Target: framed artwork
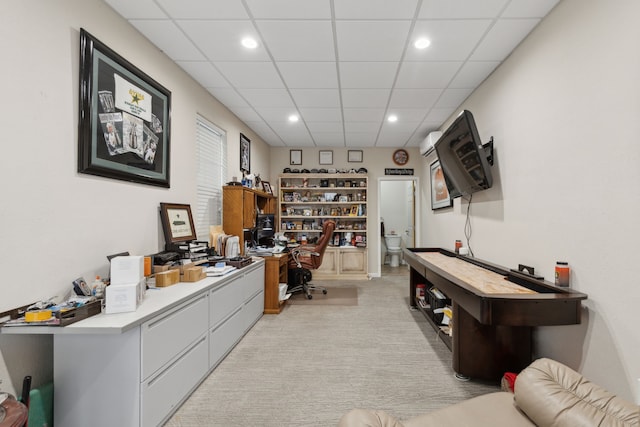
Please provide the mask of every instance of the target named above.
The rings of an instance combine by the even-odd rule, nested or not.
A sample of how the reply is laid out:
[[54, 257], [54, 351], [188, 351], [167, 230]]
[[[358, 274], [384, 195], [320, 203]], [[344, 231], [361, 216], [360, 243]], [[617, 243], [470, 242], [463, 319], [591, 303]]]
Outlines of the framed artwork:
[[160, 210], [161, 220], [165, 239], [165, 243], [172, 244], [194, 240], [196, 239], [195, 225], [193, 221], [190, 204], [160, 203]]
[[361, 150], [348, 150], [348, 162], [355, 162], [359, 163], [363, 162], [363, 151]]
[[170, 114], [171, 92], [84, 30], [80, 29], [80, 82], [78, 152], [78, 172], [115, 179], [170, 188]]
[[249, 174], [250, 172], [250, 140], [244, 135], [240, 132], [240, 170]]
[[273, 191], [271, 186], [269, 182], [265, 181], [261, 181], [262, 187], [265, 192], [270, 194], [273, 195]]
[[290, 165], [302, 165], [302, 150], [290, 150]]
[[454, 203], [450, 197], [442, 168], [438, 159], [430, 164], [431, 197], [431, 202], [432, 210], [434, 210], [451, 207]]
[[409, 159], [409, 155], [407, 151], [403, 149], [397, 149], [393, 154], [392, 158], [395, 164], [402, 166], [408, 163]]
[[320, 150], [319, 153], [319, 164], [322, 165], [332, 165], [333, 163], [333, 151], [331, 150]]

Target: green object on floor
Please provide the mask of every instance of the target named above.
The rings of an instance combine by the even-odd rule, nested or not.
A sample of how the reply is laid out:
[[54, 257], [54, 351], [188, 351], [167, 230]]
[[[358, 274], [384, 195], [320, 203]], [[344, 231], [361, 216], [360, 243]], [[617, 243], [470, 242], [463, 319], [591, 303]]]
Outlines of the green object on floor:
[[53, 427], [53, 383], [48, 383], [37, 389], [32, 389], [29, 394], [29, 399], [28, 422], [29, 427]]

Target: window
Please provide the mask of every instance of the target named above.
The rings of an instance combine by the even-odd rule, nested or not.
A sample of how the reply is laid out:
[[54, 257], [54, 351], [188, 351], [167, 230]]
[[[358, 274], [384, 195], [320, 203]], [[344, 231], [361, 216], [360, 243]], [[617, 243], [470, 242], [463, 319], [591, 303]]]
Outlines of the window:
[[198, 240], [209, 241], [209, 225], [222, 225], [222, 189], [226, 176], [227, 161], [226, 156], [226, 133], [202, 117], [198, 115], [196, 119], [196, 129], [197, 177], [197, 205], [193, 214], [196, 227], [196, 235]]

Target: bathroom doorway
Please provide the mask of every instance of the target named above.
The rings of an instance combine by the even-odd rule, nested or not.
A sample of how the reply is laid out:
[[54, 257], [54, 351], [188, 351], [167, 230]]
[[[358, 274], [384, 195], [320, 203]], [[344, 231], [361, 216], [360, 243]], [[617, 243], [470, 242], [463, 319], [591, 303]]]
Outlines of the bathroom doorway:
[[379, 179], [378, 211], [380, 220], [379, 251], [378, 255], [381, 275], [407, 272], [406, 264], [403, 259], [402, 249], [408, 247], [416, 247], [417, 243], [416, 238], [418, 234], [417, 229], [416, 218], [419, 218], [418, 211], [419, 204], [417, 200], [418, 190], [418, 181], [416, 177], [398, 177], [386, 176]]

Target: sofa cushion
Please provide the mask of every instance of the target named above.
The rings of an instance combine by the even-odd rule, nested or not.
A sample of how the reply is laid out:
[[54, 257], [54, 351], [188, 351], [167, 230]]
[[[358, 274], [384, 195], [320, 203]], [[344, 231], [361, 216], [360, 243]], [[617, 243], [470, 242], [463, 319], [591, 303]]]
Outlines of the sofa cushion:
[[377, 410], [355, 409], [344, 415], [340, 421], [339, 427], [471, 427], [483, 426], [502, 427], [528, 427], [535, 426], [514, 405], [512, 393], [504, 392], [495, 392], [466, 400], [459, 403], [430, 412], [402, 422], [385, 412]]
[[411, 419], [403, 422], [404, 427], [442, 427], [446, 426], [465, 427], [490, 426], [495, 427], [531, 427], [535, 425], [515, 406], [512, 392], [495, 392], [469, 399]]
[[560, 363], [549, 359], [543, 358], [535, 361], [522, 371], [518, 376], [515, 383], [515, 401], [519, 408], [539, 426], [634, 426], [638, 427], [640, 414], [638, 406], [629, 403], [587, 380], [580, 374]]

